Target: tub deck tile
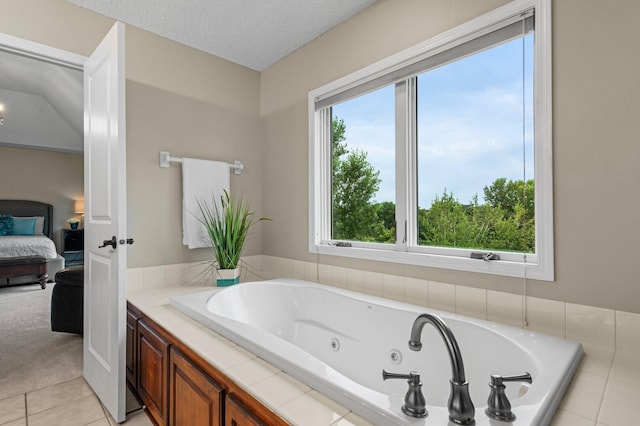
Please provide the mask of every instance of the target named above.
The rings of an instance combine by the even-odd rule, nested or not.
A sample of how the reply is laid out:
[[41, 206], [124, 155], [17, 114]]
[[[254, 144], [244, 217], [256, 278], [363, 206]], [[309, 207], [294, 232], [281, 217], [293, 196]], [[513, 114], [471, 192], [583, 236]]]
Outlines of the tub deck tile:
[[266, 403], [275, 407], [278, 407], [310, 391], [310, 387], [290, 376], [285, 373], [280, 373], [253, 384], [250, 388], [253, 390], [253, 395]]
[[[554, 426], [614, 426], [634, 423], [633, 413], [640, 398], [640, 364], [633, 354], [619, 351], [614, 355], [609, 344], [599, 345], [592, 339], [584, 343], [586, 355], [578, 369], [575, 377], [552, 422]], [[328, 426], [332, 425], [347, 426], [351, 425], [365, 426], [370, 424], [342, 406], [277, 369], [275, 375], [264, 377], [249, 386], [242, 384], [244, 388], [292, 424]], [[157, 290], [131, 291], [128, 295], [128, 300], [155, 319], [170, 332], [187, 336], [187, 340], [194, 345], [193, 349], [209, 362], [223, 371], [237, 365], [256, 359], [255, 355], [241, 348], [234, 343], [168, 307], [166, 302], [172, 295], [195, 291], [202, 291], [208, 288], [183, 287], [171, 289], [165, 287]], [[427, 298], [431, 304], [439, 302], [443, 305], [455, 297], [452, 286], [440, 286], [436, 283], [429, 282]], [[373, 279], [374, 288], [383, 283]], [[256, 360], [257, 365], [263, 360]]]
[[299, 397], [294, 399], [278, 408], [278, 412], [294, 425], [315, 426], [327, 426], [341, 419], [349, 413], [349, 410], [321, 394], [313, 390]]
[[595, 421], [565, 410], [559, 409], [553, 419], [551, 425], [554, 426], [593, 426], [596, 424]]

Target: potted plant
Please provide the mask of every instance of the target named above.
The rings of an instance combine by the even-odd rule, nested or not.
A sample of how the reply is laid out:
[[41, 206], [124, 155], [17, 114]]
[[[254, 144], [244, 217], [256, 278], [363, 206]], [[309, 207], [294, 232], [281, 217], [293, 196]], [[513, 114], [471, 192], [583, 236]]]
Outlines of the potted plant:
[[75, 218], [72, 218], [67, 221], [69, 223], [70, 227], [70, 229], [77, 229], [80, 221], [79, 220]]
[[216, 281], [218, 286], [226, 286], [235, 284], [239, 282], [240, 271], [238, 266], [247, 234], [254, 223], [270, 219], [262, 217], [256, 220], [248, 202], [245, 202], [243, 198], [233, 199], [226, 190], [220, 198], [220, 204], [215, 202], [211, 205], [199, 200], [198, 203], [202, 216], [201, 220], [206, 230], [211, 243], [214, 260], [211, 265], [216, 274]]

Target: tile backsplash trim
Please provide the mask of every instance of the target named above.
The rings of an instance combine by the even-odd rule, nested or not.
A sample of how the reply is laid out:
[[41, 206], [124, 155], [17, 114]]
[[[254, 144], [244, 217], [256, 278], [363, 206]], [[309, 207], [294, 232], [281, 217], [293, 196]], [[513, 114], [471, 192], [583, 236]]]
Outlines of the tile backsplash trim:
[[[617, 349], [640, 356], [640, 314], [612, 310], [531, 297], [526, 297], [527, 324], [524, 324], [523, 314], [525, 307], [523, 296], [506, 293], [432, 281], [301, 261], [277, 257], [257, 255], [242, 258], [241, 281], [249, 281], [285, 277], [303, 279], [422, 306], [437, 309], [567, 338], [581, 342], [587, 355], [609, 362]], [[128, 269], [128, 291], [182, 285], [200, 285], [214, 282], [212, 274], [205, 263], [197, 262]]]

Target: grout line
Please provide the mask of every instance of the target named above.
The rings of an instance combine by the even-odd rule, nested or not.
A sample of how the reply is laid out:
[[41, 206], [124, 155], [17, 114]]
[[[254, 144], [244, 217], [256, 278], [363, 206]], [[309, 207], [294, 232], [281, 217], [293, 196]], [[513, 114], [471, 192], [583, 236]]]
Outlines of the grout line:
[[27, 397], [27, 393], [25, 393], [24, 396], [24, 401], [25, 421], [25, 425], [28, 426], [29, 422], [28, 417]]
[[607, 379], [604, 388], [600, 401], [597, 412], [595, 421], [596, 425], [599, 424], [599, 420], [602, 409], [604, 404], [605, 396], [607, 392], [609, 386], [609, 382], [611, 379], [611, 374], [613, 370], [613, 366], [615, 361], [616, 356], [616, 352], [614, 349], [614, 352], [612, 360], [610, 364], [609, 365], [609, 371], [607, 375]]

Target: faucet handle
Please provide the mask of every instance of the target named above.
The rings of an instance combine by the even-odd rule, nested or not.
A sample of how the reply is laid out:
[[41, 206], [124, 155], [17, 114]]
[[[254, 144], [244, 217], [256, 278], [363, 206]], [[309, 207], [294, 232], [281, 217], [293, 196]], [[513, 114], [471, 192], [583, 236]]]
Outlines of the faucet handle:
[[409, 416], [418, 418], [422, 418], [428, 415], [426, 408], [426, 401], [421, 391], [422, 384], [420, 380], [420, 376], [417, 372], [412, 371], [408, 374], [402, 374], [386, 372], [383, 368], [382, 375], [383, 380], [392, 379], [408, 379], [409, 388], [404, 398], [405, 403], [401, 408], [404, 413]]
[[505, 387], [504, 382], [523, 382], [532, 383], [532, 377], [527, 371], [524, 374], [511, 376], [503, 376], [495, 374], [491, 374], [491, 379], [489, 385], [491, 389], [488, 401], [488, 407], [485, 412], [490, 418], [501, 421], [509, 422], [513, 422], [516, 418], [515, 414], [511, 411], [511, 405], [505, 393]]
[[392, 379], [408, 379], [409, 383], [414, 384], [420, 384], [420, 376], [416, 371], [412, 371], [408, 374], [401, 374], [388, 372], [383, 369], [382, 374], [383, 380]]

